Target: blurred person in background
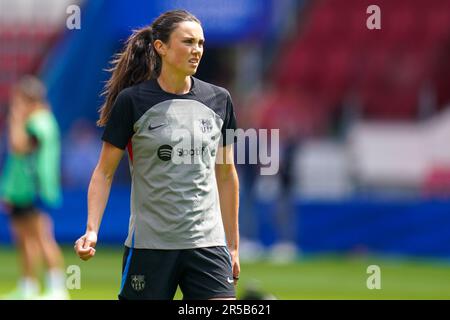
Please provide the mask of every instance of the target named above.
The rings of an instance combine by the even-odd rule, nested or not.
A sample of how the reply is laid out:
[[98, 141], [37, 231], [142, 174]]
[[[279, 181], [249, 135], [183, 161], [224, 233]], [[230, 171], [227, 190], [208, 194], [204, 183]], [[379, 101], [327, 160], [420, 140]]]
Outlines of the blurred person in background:
[[[8, 132], [9, 152], [4, 168], [0, 188], [1, 198], [10, 217], [11, 225], [18, 251], [21, 267], [21, 277], [15, 290], [2, 298], [7, 299], [68, 299], [68, 293], [65, 284], [64, 263], [62, 254], [54, 237], [52, 220], [46, 211], [58, 207], [61, 201], [60, 178], [60, 135], [57, 123], [46, 100], [46, 89], [40, 80], [33, 76], [25, 76], [13, 87], [8, 122]], [[42, 257], [46, 267], [46, 285], [45, 290], [41, 295], [38, 272]]]
[[[128, 39], [124, 50], [115, 61], [111, 78], [106, 87], [106, 101], [101, 110], [99, 125], [104, 126], [103, 145], [98, 164], [93, 174], [88, 191], [88, 220], [86, 233], [76, 241], [74, 248], [80, 259], [87, 260], [94, 256], [100, 224], [107, 203], [114, 174], [125, 149], [128, 149], [132, 181], [131, 212], [128, 237], [125, 243], [122, 282], [118, 299], [172, 299], [179, 285], [185, 299], [232, 299], [236, 297], [235, 287], [240, 273], [238, 213], [239, 182], [233, 159], [233, 140], [226, 136], [226, 129], [237, 129], [232, 100], [227, 90], [202, 81], [194, 77], [203, 53], [204, 37], [200, 21], [186, 10], [174, 10], [162, 14], [151, 25], [138, 30]], [[188, 132], [189, 140], [182, 136]], [[174, 161], [176, 157], [181, 163]]]

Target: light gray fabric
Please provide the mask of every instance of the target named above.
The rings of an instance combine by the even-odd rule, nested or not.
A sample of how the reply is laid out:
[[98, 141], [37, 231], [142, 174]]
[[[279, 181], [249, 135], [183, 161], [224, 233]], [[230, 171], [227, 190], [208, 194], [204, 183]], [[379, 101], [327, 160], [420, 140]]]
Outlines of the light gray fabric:
[[[196, 100], [176, 99], [162, 102], [151, 107], [134, 125], [134, 134], [131, 141], [133, 157], [130, 166], [132, 176], [131, 211], [128, 236], [124, 245], [136, 248], [163, 249], [182, 249], [225, 245], [225, 236], [221, 216], [219, 198], [215, 176], [215, 160], [220, 139], [223, 120], [211, 109]], [[171, 159], [167, 160], [170, 156], [170, 147], [173, 147]], [[180, 163], [182, 161], [190, 161], [191, 163]]]

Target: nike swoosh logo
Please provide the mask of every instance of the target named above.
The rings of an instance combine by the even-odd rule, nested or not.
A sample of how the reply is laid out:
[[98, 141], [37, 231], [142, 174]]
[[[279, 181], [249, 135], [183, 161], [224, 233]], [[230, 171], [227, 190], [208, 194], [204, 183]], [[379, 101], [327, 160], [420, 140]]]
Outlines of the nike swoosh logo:
[[229, 278], [228, 276], [227, 278], [227, 282], [231, 284], [232, 283], [234, 283], [234, 280]]
[[162, 124], [152, 127], [151, 123], [148, 128], [149, 130], [153, 130], [163, 126], [165, 126], [165, 124]]

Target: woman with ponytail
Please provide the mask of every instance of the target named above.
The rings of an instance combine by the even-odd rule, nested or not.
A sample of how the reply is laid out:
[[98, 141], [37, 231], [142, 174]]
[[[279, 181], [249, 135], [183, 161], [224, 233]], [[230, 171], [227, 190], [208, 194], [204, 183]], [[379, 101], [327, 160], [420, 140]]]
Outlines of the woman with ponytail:
[[100, 110], [99, 126], [105, 127], [102, 138], [103, 144], [98, 164], [92, 176], [88, 192], [88, 220], [85, 234], [76, 241], [74, 248], [80, 259], [87, 260], [94, 256], [100, 224], [108, 199], [114, 173], [125, 150], [127, 150], [132, 181], [131, 196], [131, 211], [128, 236], [125, 242], [122, 279], [119, 299], [172, 299], [179, 285], [185, 299], [235, 299], [235, 287], [240, 274], [239, 254], [238, 207], [239, 183], [233, 160], [233, 140], [227, 132], [237, 129], [231, 96], [226, 89], [202, 81], [194, 77], [203, 53], [204, 37], [200, 21], [186, 10], [174, 10], [162, 14], [151, 25], [135, 31], [126, 42], [124, 50], [113, 60], [112, 74], [104, 89], [105, 102]]

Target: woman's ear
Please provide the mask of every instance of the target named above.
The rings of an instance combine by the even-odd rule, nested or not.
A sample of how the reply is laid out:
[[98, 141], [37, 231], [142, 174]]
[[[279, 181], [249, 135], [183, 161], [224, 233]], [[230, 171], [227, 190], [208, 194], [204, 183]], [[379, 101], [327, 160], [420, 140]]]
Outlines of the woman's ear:
[[156, 51], [161, 57], [166, 55], [166, 46], [160, 39], [154, 41], [154, 47]]

